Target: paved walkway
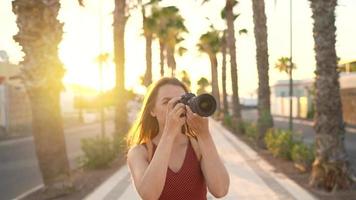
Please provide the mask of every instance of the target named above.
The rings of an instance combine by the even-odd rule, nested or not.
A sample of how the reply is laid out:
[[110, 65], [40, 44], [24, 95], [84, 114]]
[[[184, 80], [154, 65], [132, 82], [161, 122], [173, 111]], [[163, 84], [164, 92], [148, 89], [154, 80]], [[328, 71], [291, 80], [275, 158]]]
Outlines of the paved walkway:
[[[274, 168], [258, 156], [258, 154], [220, 125], [220, 123], [210, 119], [210, 130], [219, 153], [230, 175], [230, 186], [228, 195], [222, 198], [227, 200], [248, 199], [266, 199], [270, 200], [279, 199], [304, 199], [302, 200], [316, 199], [312, 195], [283, 174], [274, 172]], [[96, 200], [100, 199], [109, 200], [133, 200], [140, 199], [132, 184], [129, 172], [127, 166], [124, 166], [111, 177], [94, 191], [85, 198], [91, 200]], [[209, 194], [207, 199], [216, 199]]]

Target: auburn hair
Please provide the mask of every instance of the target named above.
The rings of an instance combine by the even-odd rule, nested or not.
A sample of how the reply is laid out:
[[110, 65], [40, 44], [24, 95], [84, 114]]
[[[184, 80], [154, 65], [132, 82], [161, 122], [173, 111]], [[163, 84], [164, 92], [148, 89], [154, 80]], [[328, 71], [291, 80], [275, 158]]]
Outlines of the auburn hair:
[[[158, 92], [161, 87], [165, 85], [174, 85], [183, 88], [185, 92], [189, 92], [188, 87], [182, 82], [175, 78], [164, 77], [156, 82], [151, 84], [148, 88], [148, 90], [144, 98], [142, 107], [138, 115], [136, 120], [130, 130], [127, 137], [127, 143], [129, 148], [139, 144], [147, 143], [151, 141], [159, 132], [159, 127], [158, 120], [150, 114], [155, 105], [157, 98]], [[195, 136], [187, 126], [184, 130], [185, 134], [189, 136]]]

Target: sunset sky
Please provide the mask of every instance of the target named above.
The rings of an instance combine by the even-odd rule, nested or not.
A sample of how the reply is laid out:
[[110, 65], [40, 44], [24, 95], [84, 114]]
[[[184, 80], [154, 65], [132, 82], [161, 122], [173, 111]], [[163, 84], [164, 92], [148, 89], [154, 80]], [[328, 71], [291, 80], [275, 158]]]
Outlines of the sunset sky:
[[[103, 0], [101, 5], [99, 0], [85, 0], [86, 7], [80, 7], [76, 0], [62, 0], [59, 18], [64, 24], [64, 31], [63, 40], [59, 48], [60, 57], [67, 71], [63, 83], [69, 84], [74, 83], [99, 89], [98, 65], [95, 61], [95, 57], [101, 52], [109, 52], [113, 60], [112, 24], [113, 20], [112, 14], [114, 6], [114, 0]], [[197, 81], [202, 75], [210, 80], [210, 62], [206, 55], [198, 52], [196, 45], [200, 36], [208, 30], [210, 24], [221, 30], [225, 27], [225, 22], [219, 17], [225, 1], [221, 0], [214, 0], [201, 6], [200, 1], [188, 0], [162, 0], [161, 6], [175, 5], [179, 8], [189, 31], [185, 36], [183, 44], [189, 51], [182, 57], [177, 56], [177, 68], [178, 72], [185, 70], [189, 72], [193, 85], [193, 92]], [[236, 31], [245, 27], [248, 31], [248, 35], [236, 35], [237, 57], [240, 96], [247, 97], [255, 93], [258, 84], [255, 54], [255, 45], [253, 29], [252, 6], [252, 0], [241, 0], [234, 10], [242, 15], [235, 22]], [[308, 0], [294, 0], [293, 5], [293, 61], [297, 64], [297, 69], [294, 74], [296, 79], [314, 78], [315, 63], [313, 45], [311, 11]], [[267, 17], [270, 72], [270, 84], [273, 85], [277, 80], [287, 79], [287, 75], [279, 73], [274, 67], [276, 60], [282, 56], [289, 56], [289, 0], [265, 0]], [[145, 41], [142, 35], [142, 18], [139, 10], [132, 10], [126, 28], [125, 44], [126, 56], [126, 88], [133, 88], [139, 92], [139, 76], [144, 75], [145, 65]], [[356, 59], [356, 27], [354, 23], [356, 19], [356, 1], [350, 0], [339, 0], [339, 5], [336, 12], [337, 40], [336, 48], [338, 57], [342, 60]], [[23, 54], [18, 44], [13, 41], [12, 37], [18, 30], [15, 22], [16, 18], [12, 11], [10, 0], [0, 0], [0, 50], [4, 50], [9, 54], [11, 62], [18, 63], [22, 58]], [[114, 87], [114, 65], [111, 60], [104, 68], [105, 89]], [[159, 78], [159, 51], [157, 39], [153, 44], [153, 53], [154, 81]], [[102, 47], [100, 50], [100, 31], [102, 31]], [[100, 12], [102, 16], [102, 29], [100, 29]], [[231, 93], [231, 84], [228, 84], [228, 92]], [[228, 73], [228, 82], [230, 83], [230, 73]], [[217, 55], [220, 64], [221, 55]], [[167, 76], [170, 70], [166, 69]]]

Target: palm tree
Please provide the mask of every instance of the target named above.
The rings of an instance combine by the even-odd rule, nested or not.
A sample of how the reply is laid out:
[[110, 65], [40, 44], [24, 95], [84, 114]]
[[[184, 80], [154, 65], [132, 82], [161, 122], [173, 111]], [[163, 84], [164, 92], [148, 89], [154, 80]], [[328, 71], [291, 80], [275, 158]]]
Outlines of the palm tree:
[[125, 45], [124, 40], [125, 26], [127, 21], [126, 0], [115, 0], [114, 20], [113, 24], [114, 34], [114, 59], [116, 67], [116, 79], [115, 92], [117, 92], [117, 101], [115, 117], [115, 126], [116, 134], [124, 134], [128, 129], [127, 101], [124, 97], [126, 93], [125, 84]]
[[288, 74], [289, 75], [290, 73], [291, 67], [292, 65], [292, 70], [296, 69], [296, 66], [294, 62], [291, 66], [290, 59], [289, 57], [280, 57], [276, 63], [275, 65], [275, 69], [276, 69], [280, 72], [284, 72]]
[[292, 117], [293, 109], [292, 103], [293, 103], [292, 97], [293, 95], [293, 85], [292, 72], [295, 68], [296, 70], [296, 65], [293, 63], [291, 63], [291, 57], [281, 57], [281, 59], [280, 57], [275, 65], [275, 68], [279, 70], [278, 71], [287, 73], [289, 77], [289, 98], [290, 96], [289, 103], [289, 130], [292, 131], [293, 129], [293, 115]]
[[[187, 32], [187, 30], [184, 24], [184, 20], [180, 15], [179, 13], [175, 13], [168, 25], [167, 30], [168, 34], [167, 43], [167, 64], [170, 69], [171, 67], [171, 76], [174, 77], [176, 68], [175, 53], [177, 44], [178, 44], [184, 40], [182, 36], [181, 35], [186, 32]], [[182, 50], [186, 48], [180, 46], [179, 51], [180, 49], [179, 54], [182, 55]]]
[[221, 43], [221, 39], [220, 32], [211, 28], [213, 29], [209, 31], [202, 35], [201, 36], [198, 45], [199, 51], [205, 52], [209, 57], [211, 65], [211, 67], [212, 93], [217, 102], [217, 109], [220, 113], [220, 97], [218, 83], [217, 59], [216, 55], [220, 50]]
[[42, 179], [46, 189], [64, 189], [73, 186], [70, 177], [70, 172], [64, 136], [60, 105], [60, 93], [63, 88], [62, 81], [65, 71], [58, 56], [58, 46], [61, 41], [63, 32], [63, 25], [57, 18], [58, 12], [60, 8], [59, 0], [49, 2], [37, 0], [16, 0], [12, 2], [12, 10], [17, 16], [17, 24], [19, 31], [14, 37], [14, 40], [22, 46], [25, 55], [23, 61], [19, 64], [23, 67], [21, 77], [30, 99], [32, 114], [32, 129], [38, 162], [42, 176]]
[[160, 60], [160, 74], [162, 78], [164, 75], [165, 52], [165, 41], [167, 33], [166, 27], [167, 25], [167, 17], [165, 16], [167, 12], [167, 9], [165, 9], [165, 13], [163, 9], [157, 6], [154, 6], [152, 9], [152, 18], [156, 21], [154, 33], [159, 40]]
[[241, 111], [239, 99], [238, 88], [237, 66], [236, 59], [235, 33], [234, 26], [234, 20], [236, 17], [233, 13], [233, 8], [238, 2], [235, 0], [226, 0], [225, 11], [226, 11], [227, 31], [227, 42], [230, 56], [231, 74], [232, 90], [233, 94], [232, 98], [233, 108], [233, 120], [237, 127], [236, 128], [237, 133], [241, 133], [243, 130], [240, 129], [242, 122]]
[[209, 81], [204, 77], [202, 77], [198, 80], [197, 84], [199, 87], [197, 91], [197, 95], [203, 94], [208, 92], [206, 92], [206, 87], [210, 86], [209, 85]]
[[181, 80], [190, 90], [191, 85], [191, 81], [188, 73], [186, 72], [188, 71], [183, 70], [181, 73]]
[[151, 0], [143, 5], [142, 0], [138, 0], [138, 4], [141, 6], [141, 10], [143, 23], [143, 27], [144, 35], [146, 43], [146, 70], [145, 74], [143, 78], [143, 85], [147, 87], [148, 86], [152, 83], [152, 46], [153, 34], [156, 26], [156, 22], [155, 18], [151, 15], [150, 16], [146, 16], [146, 8], [150, 5], [154, 5], [160, 0]]
[[226, 39], [226, 30], [224, 30], [223, 33], [221, 41], [222, 62], [222, 81], [223, 99], [223, 109], [224, 117], [227, 117], [229, 114], [229, 110], [227, 97], [226, 82], [226, 52], [227, 48]]
[[[222, 78], [223, 96], [223, 107], [224, 105], [223, 111], [226, 118], [229, 114], [228, 102], [227, 98], [226, 85], [226, 53], [227, 47], [226, 40], [227, 30], [224, 30], [223, 33], [221, 41], [221, 45], [222, 61]], [[226, 20], [226, 10], [224, 7], [221, 12], [221, 18], [225, 20]], [[240, 29], [239, 32], [240, 35], [245, 34], [247, 34], [247, 30], [245, 29]], [[239, 13], [238, 15], [234, 15], [234, 20], [235, 20], [239, 17]]]
[[264, 139], [265, 134], [268, 129], [273, 127], [273, 119], [271, 115], [270, 104], [270, 97], [269, 78], [268, 73], [269, 69], [268, 56], [267, 31], [266, 22], [265, 7], [264, 0], [253, 0], [253, 10], [254, 28], [256, 47], [256, 55], [258, 74], [259, 81], [258, 94], [258, 119], [257, 123], [258, 137], [258, 143], [260, 147], [265, 148], [265, 144]]
[[182, 41], [183, 42], [182, 33], [187, 32], [187, 30], [184, 24], [184, 20], [179, 13], [179, 9], [174, 6], [170, 6], [161, 8], [155, 5], [152, 9], [152, 16], [155, 21], [154, 32], [155, 36], [159, 38], [160, 52], [160, 70], [161, 76], [164, 76], [164, 66], [166, 56], [167, 58], [167, 65], [171, 68], [173, 77], [175, 75], [176, 63], [174, 55], [176, 51], [176, 45]]
[[315, 55], [317, 65], [315, 73], [316, 73], [316, 95], [315, 99], [316, 111], [314, 128], [316, 133], [316, 157], [313, 165], [311, 177], [311, 185], [317, 187], [321, 187], [329, 191], [337, 189], [342, 189], [349, 188], [352, 182], [351, 179], [355, 180], [351, 173], [344, 142], [345, 134], [345, 126], [342, 113], [342, 108], [340, 95], [339, 76], [337, 69], [337, 57], [335, 47], [336, 40], [335, 35], [336, 28], [335, 25], [335, 8], [337, 4], [337, 0], [310, 0], [312, 11], [312, 17], [314, 21], [313, 31]]
[[143, 6], [142, 8], [143, 22], [144, 38], [145, 36], [146, 46], [146, 71], [144, 76], [143, 85], [148, 86], [152, 83], [152, 46], [153, 32], [152, 32], [154, 24], [154, 19], [151, 17], [146, 17], [145, 14], [145, 9]]
[[96, 61], [99, 65], [99, 69], [100, 73], [99, 72], [100, 80], [100, 100], [99, 98], [100, 103], [99, 108], [100, 106], [100, 116], [101, 130], [101, 134], [104, 138], [105, 134], [105, 114], [104, 109], [103, 86], [103, 79], [102, 81], [103, 75], [103, 64], [107, 63], [109, 60], [109, 53], [105, 52], [107, 53], [102, 53], [97, 56]]

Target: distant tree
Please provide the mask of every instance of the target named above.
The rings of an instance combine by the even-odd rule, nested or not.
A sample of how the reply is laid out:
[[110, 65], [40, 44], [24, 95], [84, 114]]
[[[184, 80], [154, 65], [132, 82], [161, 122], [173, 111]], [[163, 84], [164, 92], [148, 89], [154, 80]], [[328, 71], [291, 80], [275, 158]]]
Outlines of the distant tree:
[[236, 50], [236, 45], [234, 20], [240, 15], [234, 15], [233, 10], [234, 6], [238, 5], [238, 1], [234, 0], [226, 0], [225, 9], [226, 14], [227, 30], [227, 37], [226, 39], [230, 56], [231, 76], [232, 89], [232, 93], [233, 117], [234, 124], [235, 124], [237, 128], [235, 129], [238, 133], [242, 133], [244, 131], [240, 128], [242, 123], [243, 122], [241, 114], [241, 108], [239, 100], [238, 87], [237, 65]]
[[204, 52], [207, 54], [210, 60], [211, 68], [212, 91], [212, 95], [213, 95], [217, 102], [217, 109], [220, 113], [220, 107], [221, 109], [220, 102], [220, 94], [218, 84], [218, 70], [217, 53], [220, 51], [221, 47], [221, 32], [211, 27], [211, 30], [207, 31], [206, 33], [202, 34], [197, 45], [199, 49], [199, 51]]
[[115, 88], [117, 100], [115, 115], [115, 138], [120, 138], [122, 134], [126, 133], [129, 127], [128, 120], [127, 100], [128, 99], [124, 98], [126, 93], [125, 84], [125, 32], [126, 23], [129, 15], [128, 10], [127, 0], [115, 0], [115, 6], [113, 16], [113, 28], [114, 50], [114, 60], [116, 68], [115, 69], [115, 79], [116, 81]]
[[197, 95], [204, 94], [202, 93], [207, 93], [206, 88], [207, 87], [210, 85], [209, 81], [205, 78], [203, 77], [199, 79], [197, 83], [199, 87], [197, 91]]
[[176, 62], [174, 57], [177, 46], [183, 39], [182, 34], [188, 31], [187, 30], [184, 24], [184, 18], [180, 15], [178, 7], [173, 6], [169, 6], [161, 8], [157, 6], [152, 8], [152, 16], [155, 21], [155, 26], [154, 33], [159, 40], [160, 50], [160, 72], [161, 76], [164, 76], [164, 67], [166, 57], [167, 59], [167, 65], [171, 68], [172, 72], [171, 76], [174, 76], [176, 68]]
[[[280, 72], [284, 72], [288, 74], [289, 74], [291, 68], [293, 70], [296, 69], [296, 66], [294, 62], [291, 66], [290, 59], [289, 57], [280, 57], [276, 63], [275, 65], [275, 69], [276, 69]], [[290, 67], [293, 66], [292, 68]]]
[[188, 73], [184, 70], [181, 72], [181, 80], [189, 89], [191, 86], [191, 81]]

